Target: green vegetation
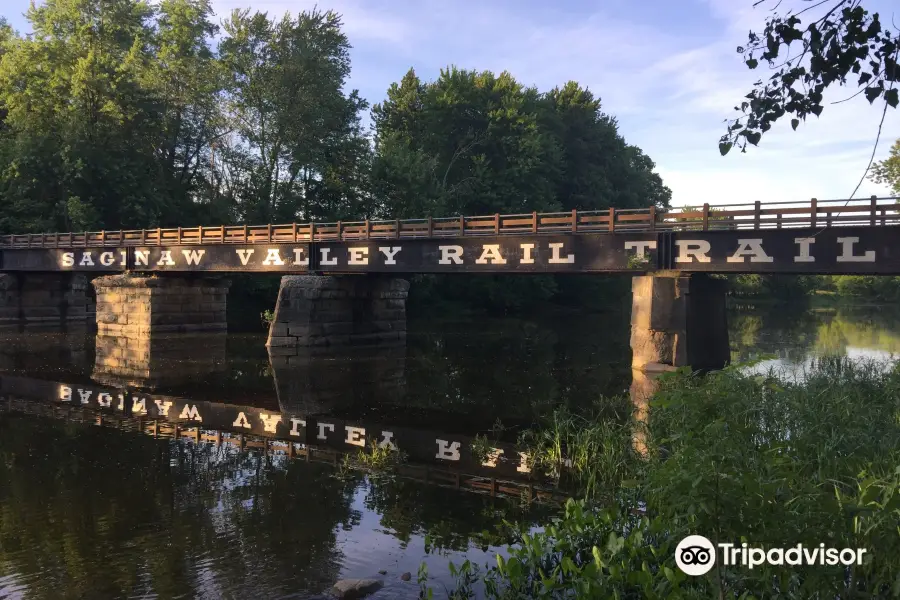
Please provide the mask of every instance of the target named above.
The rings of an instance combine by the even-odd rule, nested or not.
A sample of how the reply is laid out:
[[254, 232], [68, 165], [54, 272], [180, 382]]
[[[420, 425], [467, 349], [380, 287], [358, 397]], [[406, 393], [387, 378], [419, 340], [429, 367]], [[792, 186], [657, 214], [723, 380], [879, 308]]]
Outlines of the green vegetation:
[[823, 0], [816, 2], [784, 2], [780, 0], [757, 0], [752, 6], [770, 10], [762, 32], [750, 31], [746, 46], [736, 47], [747, 67], [753, 71], [763, 63], [772, 71], [768, 77], [761, 77], [735, 110], [741, 115], [727, 122], [729, 128], [719, 141], [719, 150], [724, 156], [735, 146], [745, 152], [747, 144], [757, 145], [763, 135], [778, 120], [790, 115], [793, 130], [810, 115], [818, 117], [824, 109], [824, 93], [827, 88], [849, 86], [857, 88], [857, 92], [847, 92], [847, 97], [863, 94], [870, 104], [881, 99], [884, 113], [900, 104], [898, 53], [900, 38], [896, 26], [883, 25], [879, 13], [867, 11], [860, 0]]
[[[605, 481], [607, 486], [576, 490], [587, 498], [567, 505], [564, 513], [536, 534], [518, 527], [516, 544], [495, 564], [482, 567], [467, 563], [458, 568], [458, 586], [450, 597], [467, 598], [480, 585], [488, 598], [560, 598], [583, 597], [653, 598], [764, 597], [801, 598], [900, 597], [900, 461], [900, 369], [897, 365], [855, 364], [844, 359], [825, 358], [811, 366], [800, 381], [776, 374], [752, 375], [734, 367], [701, 378], [684, 371], [661, 377], [646, 424], [619, 422], [620, 434], [613, 434], [616, 425], [593, 420], [575, 421], [557, 414], [544, 435], [554, 442], [535, 445], [538, 453], [556, 445], [567, 455], [584, 457], [572, 464], [580, 474], [573, 483]], [[869, 549], [861, 565], [723, 567], [720, 562], [704, 577], [687, 577], [675, 566], [674, 547], [686, 534], [701, 534], [716, 542], [748, 543], [765, 548], [804, 546]], [[619, 443], [632, 434], [644, 434], [649, 453], [643, 458], [632, 452], [610, 462], [607, 450], [594, 442], [602, 438]], [[423, 596], [432, 595], [424, 581]]]
[[[325, 221], [525, 212], [668, 206], [671, 197], [649, 157], [621, 137], [615, 118], [603, 112], [599, 98], [573, 81], [544, 92], [521, 84], [512, 74], [447, 68], [433, 81], [423, 81], [411, 70], [388, 89], [385, 100], [371, 109], [372, 132], [364, 131], [361, 122], [369, 107], [355, 90], [347, 89], [350, 44], [337, 13], [313, 10], [277, 18], [248, 10], [234, 10], [217, 26], [208, 0], [167, 0], [150, 4], [133, 0], [48, 0], [30, 7], [26, 15], [34, 34], [23, 37], [0, 21], [0, 233], [15, 233], [248, 223]], [[597, 281], [549, 276], [454, 278], [427, 276], [413, 287], [422, 306], [443, 295], [458, 303], [503, 312], [528, 309], [547, 302], [596, 297]], [[271, 306], [270, 282], [236, 277], [231, 298], [252, 316]]]

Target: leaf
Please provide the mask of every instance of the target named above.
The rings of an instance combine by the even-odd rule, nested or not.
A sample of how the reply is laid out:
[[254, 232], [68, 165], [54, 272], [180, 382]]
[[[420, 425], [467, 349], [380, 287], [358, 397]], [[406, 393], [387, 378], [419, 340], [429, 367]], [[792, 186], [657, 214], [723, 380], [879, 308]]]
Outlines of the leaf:
[[898, 101], [900, 101], [900, 96], [897, 89], [890, 89], [884, 93], [885, 101], [893, 108], [898, 108]]
[[865, 89], [865, 96], [867, 100], [872, 104], [876, 98], [882, 94], [882, 88], [877, 86], [872, 86]]
[[753, 58], [751, 58], [745, 61], [747, 66], [751, 69], [755, 69], [758, 65], [758, 60]]
[[719, 148], [720, 154], [723, 156], [727, 155], [731, 149], [733, 145], [731, 142], [719, 142]]
[[791, 125], [793, 130], [796, 130], [800, 122], [799, 119], [795, 118], [791, 119]]

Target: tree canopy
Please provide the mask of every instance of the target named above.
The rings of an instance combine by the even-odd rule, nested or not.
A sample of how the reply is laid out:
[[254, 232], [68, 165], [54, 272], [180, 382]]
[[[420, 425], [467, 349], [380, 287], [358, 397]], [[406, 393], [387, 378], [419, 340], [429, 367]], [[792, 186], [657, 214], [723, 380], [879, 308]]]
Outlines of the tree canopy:
[[794, 8], [782, 7], [783, 0], [757, 0], [753, 6], [771, 6], [773, 12], [766, 20], [763, 32], [749, 32], [747, 45], [736, 47], [749, 69], [757, 69], [762, 61], [770, 67], [771, 75], [758, 81], [735, 110], [741, 115], [728, 121], [728, 129], [719, 142], [720, 153], [726, 154], [735, 146], [745, 151], [748, 144], [757, 145], [763, 135], [778, 120], [790, 114], [793, 130], [810, 115], [819, 116], [824, 110], [823, 97], [828, 87], [849, 87], [856, 90], [853, 96], [863, 94], [871, 104], [880, 99], [884, 102], [884, 110], [898, 107], [898, 52], [900, 48], [900, 32], [893, 26], [883, 24], [878, 13], [871, 13], [862, 6], [862, 0], [803, 0]]

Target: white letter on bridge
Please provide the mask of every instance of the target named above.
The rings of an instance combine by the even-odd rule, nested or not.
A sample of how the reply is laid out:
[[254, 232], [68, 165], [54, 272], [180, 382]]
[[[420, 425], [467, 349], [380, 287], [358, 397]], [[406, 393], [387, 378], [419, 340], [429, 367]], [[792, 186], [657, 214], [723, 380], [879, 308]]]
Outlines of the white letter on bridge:
[[173, 266], [176, 264], [171, 255], [171, 251], [167, 250], [162, 250], [160, 260], [158, 261], [157, 266], [162, 266], [164, 265], [169, 266]]
[[548, 244], [552, 251], [552, 255], [548, 262], [551, 264], [573, 264], [575, 260], [574, 254], [568, 254], [564, 260], [561, 256], [561, 251], [563, 247], [564, 243], [552, 243]]
[[243, 266], [247, 265], [250, 258], [255, 251], [254, 249], [236, 249], [236, 253], [237, 253], [240, 259]]
[[627, 242], [626, 241], [624, 246], [626, 250], [635, 250], [635, 256], [639, 256], [644, 262], [648, 261], [647, 250], [650, 249], [655, 250], [657, 247], [657, 241], [631, 241]]
[[481, 256], [475, 260], [476, 264], [506, 264], [506, 260], [500, 255], [499, 245], [483, 245], [483, 251]]
[[321, 265], [332, 266], [337, 264], [337, 258], [335, 257], [329, 260], [328, 256], [330, 252], [330, 248], [321, 248], [320, 251], [321, 257], [319, 263]]
[[348, 265], [368, 265], [368, 253], [369, 249], [366, 247], [351, 247], [353, 248], [348, 248], [349, 256]]
[[751, 255], [750, 262], [755, 263], [769, 263], [774, 262], [774, 259], [766, 254], [761, 245], [763, 239], [738, 239], [739, 246], [733, 255], [727, 258], [727, 262], [732, 263], [741, 263], [745, 262], [745, 255]]
[[205, 250], [182, 250], [183, 254], [186, 260], [188, 265], [199, 265], [202, 258], [205, 253]]
[[439, 260], [439, 264], [462, 264], [463, 262], [461, 255], [463, 250], [462, 246], [453, 245], [449, 246], [439, 246], [439, 250], [441, 251], [441, 259]]
[[94, 266], [94, 264], [91, 251], [85, 251], [82, 256], [82, 258], [79, 264], [81, 266]]
[[135, 265], [137, 266], [141, 265], [145, 266], [149, 266], [150, 251], [135, 250]]
[[277, 249], [268, 249], [266, 259], [261, 263], [265, 266], [270, 266], [274, 265], [279, 266], [283, 266], [286, 262], [281, 258], [279, 250]]
[[114, 256], [112, 252], [102, 252], [99, 259], [102, 266], [111, 266], [115, 260]]
[[675, 261], [677, 263], [691, 263], [695, 260], [700, 263], [708, 263], [712, 260], [706, 255], [710, 250], [710, 243], [704, 240], [675, 240], [678, 247], [678, 255]]
[[62, 255], [62, 267], [74, 267], [74, 252], [64, 252]]
[[841, 253], [837, 258], [837, 262], [875, 262], [875, 250], [866, 251], [863, 255], [853, 255], [853, 245], [859, 242], [859, 237], [837, 237], [837, 242], [842, 245]]
[[394, 257], [401, 249], [401, 247], [379, 247], [379, 251], [385, 255], [385, 265], [396, 265], [396, 261]]
[[799, 245], [799, 255], [794, 257], [794, 262], [815, 262], [815, 258], [810, 255], [810, 246], [815, 242], [815, 238], [795, 238], [794, 242]]
[[535, 244], [520, 244], [520, 248], [522, 249], [523, 253], [523, 257], [520, 263], [523, 264], [534, 264], [534, 259], [532, 253], [535, 247]]
[[301, 257], [304, 252], [304, 248], [295, 248], [293, 252], [294, 252], [294, 264], [297, 265], [305, 266], [309, 264], [309, 259], [307, 258], [301, 259]]

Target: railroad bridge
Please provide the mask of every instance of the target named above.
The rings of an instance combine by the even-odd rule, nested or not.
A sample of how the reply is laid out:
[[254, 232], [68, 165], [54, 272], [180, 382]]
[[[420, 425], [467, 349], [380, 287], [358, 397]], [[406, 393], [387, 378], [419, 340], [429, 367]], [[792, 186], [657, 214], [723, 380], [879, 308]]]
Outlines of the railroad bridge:
[[636, 369], [649, 364], [717, 368], [729, 360], [723, 282], [705, 276], [714, 273], [856, 274], [900, 275], [900, 205], [895, 197], [860, 200], [812, 200], [804, 202], [709, 206], [672, 211], [657, 208], [457, 217], [251, 226], [222, 226], [0, 236], [0, 325], [86, 320], [88, 275], [95, 289], [98, 334], [113, 337], [125, 357], [154, 333], [224, 331], [229, 272], [284, 273], [267, 345], [288, 360], [297, 347], [389, 340], [405, 337], [405, 306], [409, 283], [401, 277], [418, 273], [615, 273], [633, 275], [632, 344]]

